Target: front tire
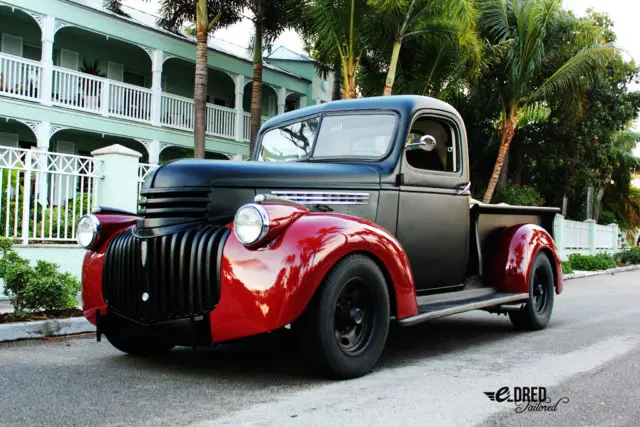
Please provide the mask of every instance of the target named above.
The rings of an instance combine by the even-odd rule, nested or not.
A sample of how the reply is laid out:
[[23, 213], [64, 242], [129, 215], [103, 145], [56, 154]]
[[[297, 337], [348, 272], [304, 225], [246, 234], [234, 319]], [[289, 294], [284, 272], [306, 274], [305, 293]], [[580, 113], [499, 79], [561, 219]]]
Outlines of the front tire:
[[529, 298], [524, 306], [520, 311], [514, 312], [509, 312], [510, 319], [515, 328], [519, 330], [540, 330], [546, 327], [550, 319], [553, 309], [555, 290], [555, 281], [552, 267], [548, 257], [543, 253], [539, 253], [534, 260], [529, 279]]
[[341, 379], [355, 378], [364, 375], [372, 370], [382, 353], [388, 336], [390, 315], [389, 294], [385, 278], [380, 269], [372, 259], [362, 255], [350, 255], [339, 262], [330, 272], [320, 286], [308, 308], [301, 318], [299, 331], [308, 355], [317, 367], [332, 378]]

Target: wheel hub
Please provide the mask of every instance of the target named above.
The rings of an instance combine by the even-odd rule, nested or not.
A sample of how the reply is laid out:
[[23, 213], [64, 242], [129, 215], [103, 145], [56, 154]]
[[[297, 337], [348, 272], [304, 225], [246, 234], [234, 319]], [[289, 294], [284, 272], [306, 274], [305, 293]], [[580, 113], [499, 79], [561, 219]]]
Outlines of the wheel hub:
[[362, 310], [358, 308], [352, 308], [350, 311], [350, 316], [353, 321], [356, 325], [358, 325], [362, 324], [364, 318], [364, 314]]
[[334, 321], [334, 334], [339, 347], [346, 354], [353, 356], [360, 354], [363, 351], [371, 337], [373, 328], [373, 310], [371, 297], [365, 284], [358, 279], [354, 279], [345, 286], [339, 296], [336, 303]]

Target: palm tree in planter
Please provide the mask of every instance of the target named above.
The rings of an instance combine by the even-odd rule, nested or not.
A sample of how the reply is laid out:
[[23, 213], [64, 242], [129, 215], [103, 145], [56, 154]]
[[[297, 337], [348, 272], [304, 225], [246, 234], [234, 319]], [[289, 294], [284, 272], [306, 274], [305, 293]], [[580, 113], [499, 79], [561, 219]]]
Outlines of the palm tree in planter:
[[[92, 109], [96, 109], [100, 108], [101, 86], [100, 84], [92, 80], [88, 81], [85, 78], [79, 81], [80, 90], [83, 92], [83, 101], [82, 105]], [[92, 63], [88, 62], [84, 59], [80, 72], [91, 75], [103, 78], [107, 76], [101, 70], [99, 66], [99, 60], [97, 59]]]

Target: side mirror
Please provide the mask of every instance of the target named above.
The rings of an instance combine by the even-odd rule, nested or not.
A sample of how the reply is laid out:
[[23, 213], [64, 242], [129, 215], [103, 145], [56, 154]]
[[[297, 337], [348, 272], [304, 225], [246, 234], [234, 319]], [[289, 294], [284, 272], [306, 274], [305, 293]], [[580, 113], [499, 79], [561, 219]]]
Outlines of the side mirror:
[[436, 148], [437, 142], [435, 138], [431, 135], [423, 135], [418, 142], [414, 143], [410, 143], [405, 146], [405, 151], [421, 150], [429, 152], [432, 151]]

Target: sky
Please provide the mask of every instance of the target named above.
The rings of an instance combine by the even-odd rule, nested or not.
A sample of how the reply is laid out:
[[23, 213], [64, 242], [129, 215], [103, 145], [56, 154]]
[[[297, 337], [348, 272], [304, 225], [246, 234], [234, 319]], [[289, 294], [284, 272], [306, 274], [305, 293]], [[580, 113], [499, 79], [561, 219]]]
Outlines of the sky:
[[[629, 57], [640, 63], [640, 45], [637, 41], [639, 32], [637, 27], [640, 14], [640, 1], [636, 0], [563, 0], [563, 4], [566, 9], [572, 10], [579, 16], [584, 15], [587, 9], [591, 8], [599, 12], [607, 12], [614, 22], [614, 29], [618, 37], [618, 47], [624, 51]], [[251, 21], [245, 20], [229, 28], [216, 31], [215, 36], [246, 47], [250, 42], [252, 31]], [[285, 31], [276, 42], [285, 46], [292, 50], [303, 53], [303, 43], [294, 31]], [[127, 5], [152, 13], [156, 13], [159, 5], [159, 0], [124, 0]], [[635, 151], [635, 155], [640, 157], [640, 143]], [[635, 127], [640, 132], [640, 120]], [[640, 85], [635, 85], [635, 89], [640, 90]]]

